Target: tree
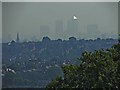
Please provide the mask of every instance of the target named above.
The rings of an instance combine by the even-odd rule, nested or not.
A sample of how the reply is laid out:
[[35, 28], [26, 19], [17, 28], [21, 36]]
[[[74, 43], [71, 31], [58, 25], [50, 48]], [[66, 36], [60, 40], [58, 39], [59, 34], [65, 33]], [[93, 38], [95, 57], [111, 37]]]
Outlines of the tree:
[[51, 39], [48, 37], [43, 37], [42, 42], [49, 42]]
[[69, 41], [75, 41], [78, 40], [74, 37], [71, 37], [70, 36]]
[[110, 49], [102, 50], [96, 50], [93, 52], [89, 52], [85, 51], [82, 55], [81, 58], [77, 58], [81, 61], [80, 62], [79, 66], [72, 65], [66, 66], [62, 66], [62, 71], [63, 69], [64, 76], [63, 78], [59, 76], [60, 77], [58, 77], [52, 81], [47, 86], [48, 90], [50, 88], [101, 88], [105, 89], [110, 88], [120, 88], [119, 85], [120, 87], [120, 45], [119, 43], [115, 45], [113, 45]]

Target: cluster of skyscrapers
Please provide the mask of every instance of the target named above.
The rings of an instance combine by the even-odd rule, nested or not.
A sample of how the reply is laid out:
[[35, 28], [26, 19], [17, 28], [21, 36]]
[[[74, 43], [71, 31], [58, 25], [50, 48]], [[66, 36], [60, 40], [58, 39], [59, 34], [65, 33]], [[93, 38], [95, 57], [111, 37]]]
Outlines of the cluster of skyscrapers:
[[[87, 26], [87, 30], [86, 34], [85, 34], [81, 36], [80, 30], [81, 30], [79, 27], [79, 23], [77, 19], [76, 20], [72, 18], [68, 20], [66, 26], [67, 27], [65, 30], [65, 25], [63, 21], [61, 20], [56, 20], [54, 26], [55, 24], [54, 28], [55, 32], [54, 38], [55, 36], [55, 39], [59, 39], [60, 37], [60, 39], [64, 38], [75, 37], [80, 37], [84, 38], [85, 37], [81, 37], [86, 35], [90, 36], [87, 38], [97, 38], [99, 35], [98, 29], [98, 25], [96, 24], [88, 24]], [[40, 37], [41, 39], [46, 36], [48, 36], [49, 38], [50, 34], [50, 27], [47, 25], [40, 25]], [[20, 42], [19, 33], [17, 33], [17, 35], [16, 42]], [[105, 36], [104, 34], [103, 38]]]
[[[79, 37], [80, 35], [80, 31], [81, 29], [79, 27], [79, 23], [77, 19], [76, 20], [72, 18], [68, 20], [65, 28], [65, 23], [61, 20], [57, 20], [56, 19], [54, 28], [55, 32], [55, 36], [54, 36], [56, 39], [61, 38], [68, 38], [74, 36], [75, 37]], [[98, 33], [98, 28], [97, 24], [88, 24], [87, 27], [87, 31], [86, 35], [88, 35], [89, 33], [90, 38], [98, 37], [96, 36]], [[40, 37], [49, 36], [50, 36], [50, 27], [46, 25], [41, 25], [40, 28], [40, 35], [43, 35]]]

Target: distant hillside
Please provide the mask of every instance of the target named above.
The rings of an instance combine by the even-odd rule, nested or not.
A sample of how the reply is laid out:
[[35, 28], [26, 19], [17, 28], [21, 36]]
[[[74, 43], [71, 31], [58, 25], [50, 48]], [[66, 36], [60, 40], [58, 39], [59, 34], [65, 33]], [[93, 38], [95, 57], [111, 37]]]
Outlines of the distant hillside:
[[9, 42], [7, 43], [3, 43], [2, 46], [2, 61], [3, 83], [3, 87], [44, 87], [53, 79], [57, 76], [62, 76], [63, 74], [61, 70], [61, 65], [72, 64], [77, 65], [79, 64], [79, 60], [77, 60], [78, 56], [79, 58], [83, 52], [86, 51], [92, 52], [92, 51], [101, 49], [102, 48], [104, 49], [109, 48], [114, 44], [115, 44], [119, 41], [116, 39], [102, 39], [98, 38], [94, 40], [83, 40], [85, 39], [77, 40], [76, 38], [72, 37], [69, 38], [69, 40], [60, 40], [62, 39], [55, 40], [51, 40], [47, 37], [44, 37], [42, 41], [37, 42], [31, 41], [27, 42], [17, 43], [14, 41]]

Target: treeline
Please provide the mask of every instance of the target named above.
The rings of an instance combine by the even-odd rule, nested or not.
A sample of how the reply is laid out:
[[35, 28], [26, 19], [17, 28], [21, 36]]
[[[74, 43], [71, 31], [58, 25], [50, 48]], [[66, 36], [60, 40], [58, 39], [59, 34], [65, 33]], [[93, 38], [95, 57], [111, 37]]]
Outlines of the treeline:
[[[9, 59], [14, 60], [20, 60], [18, 59], [27, 60], [35, 58], [33, 59], [37, 60], [41, 60], [42, 59], [49, 60], [55, 57], [61, 60], [71, 60], [76, 58], [82, 54], [85, 50], [90, 51], [98, 50], [102, 48], [110, 48], [113, 44], [117, 43], [117, 39], [111, 39], [113, 38], [106, 39], [102, 39], [98, 38], [94, 40], [90, 39], [91, 40], [86, 40], [82, 39], [78, 40], [74, 37], [70, 37], [69, 40], [60, 40], [62, 39], [54, 40], [50, 40], [50, 38], [48, 37], [43, 37], [42, 41], [36, 42], [32, 41], [26, 42], [18, 43], [14, 41], [12, 41], [7, 43], [3, 43], [2, 46], [3, 57], [3, 61], [8, 61]], [[20, 57], [22, 58], [19, 58]]]

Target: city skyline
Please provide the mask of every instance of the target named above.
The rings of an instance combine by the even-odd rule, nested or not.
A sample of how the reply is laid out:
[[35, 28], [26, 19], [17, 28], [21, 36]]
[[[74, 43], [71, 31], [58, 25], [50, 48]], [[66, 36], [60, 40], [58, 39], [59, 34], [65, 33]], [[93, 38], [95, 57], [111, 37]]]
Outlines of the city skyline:
[[[39, 42], [39, 41], [43, 41], [43, 39], [47, 38], [46, 39], [50, 39], [50, 40], [63, 40], [64, 41], [65, 40], [66, 41], [66, 40], [70, 40], [71, 37], [72, 39], [76, 39], [76, 40], [97, 40], [97, 39], [101, 39], [101, 40], [113, 39], [113, 40], [118, 39], [118, 36], [112, 35], [112, 37], [107, 37], [107, 35], [106, 34], [101, 34], [101, 37], [89, 38], [88, 39], [85, 38], [77, 38], [77, 37], [71, 36], [66, 39], [61, 39], [62, 38], [52, 39], [49, 36], [46, 35], [46, 36], [43, 36], [41, 40], [36, 38], [36, 36], [31, 37], [31, 39], [28, 40], [26, 39], [21, 40], [19, 33], [17, 31], [16, 38], [12, 39], [10, 41], [6, 41], [6, 42], [3, 41], [3, 43], [11, 43], [11, 42], [22, 43], [22, 42], [29, 42], [30, 41], [31, 42], [32, 41], [32, 42]], [[93, 34], [94, 34], [94, 33]], [[91, 34], [92, 35], [92, 34]], [[9, 36], [10, 37], [10, 36]], [[92, 37], [93, 37], [93, 36]]]
[[[19, 32], [22, 42], [24, 39], [28, 40], [32, 40], [36, 39], [41, 41], [42, 37], [47, 36], [51, 38], [52, 39], [59, 39], [57, 38], [63, 39], [67, 39], [72, 36], [73, 36], [79, 39], [82, 38], [88, 39], [92, 38], [92, 39], [96, 38], [97, 34], [99, 34], [98, 38], [99, 37], [109, 37], [116, 38], [118, 33], [118, 7], [118, 3], [113, 2], [103, 3], [94, 3], [96, 2], [91, 3], [87, 2], [88, 3], [24, 3], [26, 2], [20, 3], [12, 3], [7, 2], [3, 3], [3, 41], [8, 41], [16, 38], [16, 33]], [[97, 26], [96, 31], [97, 29], [96, 34], [94, 31], [88, 30], [88, 26], [91, 25], [95, 25]], [[75, 20], [74, 21], [73, 16], [77, 16], [77, 20]]]
[[[64, 26], [63, 23], [65, 23], [61, 20], [56, 20], [55, 27], [55, 31], [56, 29], [55, 34], [56, 38], [55, 38], [51, 40], [64, 39], [61, 37], [63, 34], [63, 33], [67, 35], [63, 36], [64, 37], [66, 38], [63, 40], [67, 40], [71, 37], [75, 37], [77, 39], [93, 39], [93, 40], [98, 38], [105, 39], [110, 38], [117, 39], [118, 37], [117, 35], [119, 34], [115, 34], [111, 33], [111, 35], [107, 33], [100, 33], [98, 30], [98, 25], [96, 24], [87, 24], [87, 32], [86, 32], [82, 35], [86, 36], [84, 35], [89, 34], [89, 37], [88, 38], [84, 37], [79, 37], [80, 32], [78, 32], [78, 23], [75, 21], [71, 19], [69, 20], [68, 21], [66, 29], [67, 28], [66, 32], [65, 30], [64, 32], [65, 27], [62, 26]], [[9, 42], [13, 40], [17, 42], [32, 41], [40, 41], [44, 38], [42, 37], [49, 37], [51, 39], [50, 35], [49, 34], [49, 30], [50, 30], [49, 26], [45, 25], [40, 25], [40, 31], [39, 33], [43, 35], [38, 38], [35, 35], [30, 37], [29, 39], [24, 38], [20, 40], [20, 37], [18, 37], [20, 33], [18, 32], [16, 33], [16, 37], [12, 39], [10, 34], [8, 35], [9, 41], [2, 41], [5, 42]], [[74, 28], [74, 32], [73, 30]]]

